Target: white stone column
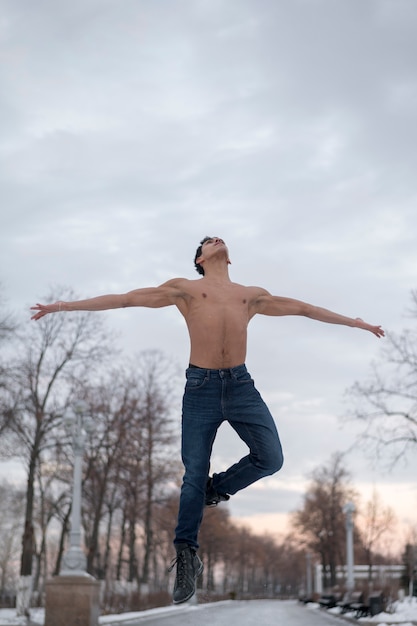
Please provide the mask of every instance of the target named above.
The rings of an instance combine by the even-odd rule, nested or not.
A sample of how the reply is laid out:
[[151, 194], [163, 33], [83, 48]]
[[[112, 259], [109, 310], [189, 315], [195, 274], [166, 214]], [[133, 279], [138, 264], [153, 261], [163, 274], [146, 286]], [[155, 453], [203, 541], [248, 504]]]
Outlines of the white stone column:
[[88, 576], [87, 571], [87, 561], [85, 553], [81, 546], [82, 533], [81, 532], [81, 511], [82, 489], [82, 466], [86, 435], [86, 431], [91, 431], [92, 421], [87, 415], [87, 407], [84, 403], [78, 402], [73, 411], [69, 411], [65, 417], [66, 425], [71, 429], [74, 457], [73, 480], [73, 490], [71, 514], [71, 529], [69, 535], [69, 547], [63, 557], [62, 566], [59, 576]]
[[353, 518], [352, 516], [355, 509], [353, 502], [349, 502], [345, 505], [343, 510], [346, 516], [346, 555], [347, 577], [346, 585], [348, 591], [352, 591], [354, 588], [354, 561], [353, 538], [353, 531], [354, 527], [353, 522]]

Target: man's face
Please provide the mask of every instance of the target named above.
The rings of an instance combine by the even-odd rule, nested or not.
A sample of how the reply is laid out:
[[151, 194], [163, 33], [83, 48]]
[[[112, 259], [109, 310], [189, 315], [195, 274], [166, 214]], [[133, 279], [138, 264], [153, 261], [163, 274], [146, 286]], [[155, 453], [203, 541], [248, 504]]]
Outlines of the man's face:
[[202, 255], [210, 254], [210, 256], [213, 251], [217, 251], [219, 249], [225, 249], [228, 253], [228, 250], [224, 240], [219, 237], [212, 237], [204, 242], [202, 246]]
[[219, 253], [225, 254], [228, 263], [230, 263], [229, 258], [229, 254], [228, 249], [223, 239], [219, 237], [212, 237], [205, 241], [202, 245], [202, 250], [201, 255], [204, 259], [208, 259], [214, 256]]

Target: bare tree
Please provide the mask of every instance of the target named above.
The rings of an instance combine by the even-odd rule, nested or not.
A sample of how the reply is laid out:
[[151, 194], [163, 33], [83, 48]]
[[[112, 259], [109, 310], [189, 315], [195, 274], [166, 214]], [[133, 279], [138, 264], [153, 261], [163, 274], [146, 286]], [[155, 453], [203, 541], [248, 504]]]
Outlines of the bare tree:
[[[29, 607], [33, 557], [35, 552], [34, 499], [37, 473], [43, 454], [55, 445], [57, 439], [65, 438], [62, 428], [62, 418], [67, 405], [71, 402], [81, 381], [85, 381], [110, 352], [108, 336], [104, 334], [102, 323], [98, 317], [85, 313], [73, 315], [69, 314], [51, 316], [29, 326], [24, 334], [20, 334], [16, 342], [16, 356], [9, 366], [6, 377], [8, 409], [14, 418], [7, 422], [2, 441], [2, 452], [10, 457], [18, 457], [23, 460], [27, 471], [26, 504], [21, 565], [21, 583], [18, 596], [18, 614], [28, 614]], [[62, 293], [49, 295], [47, 300], [62, 297]], [[73, 294], [64, 294], [70, 298]]]
[[349, 474], [342, 464], [343, 456], [338, 452], [331, 459], [329, 466], [323, 466], [313, 472], [313, 479], [305, 495], [303, 508], [295, 512], [293, 518], [295, 527], [303, 534], [306, 543], [306, 547], [320, 556], [324, 572], [329, 571], [329, 578], [326, 582], [332, 587], [336, 582], [336, 566], [345, 563], [345, 522], [343, 510], [344, 505], [350, 500], [354, 500], [356, 495], [349, 483]]
[[143, 565], [141, 576], [141, 584], [149, 586], [150, 566], [154, 549], [154, 522], [153, 517], [155, 504], [165, 496], [163, 487], [168, 483], [175, 480], [179, 465], [176, 452], [179, 446], [179, 439], [175, 435], [172, 423], [173, 414], [179, 414], [176, 383], [178, 379], [176, 369], [172, 362], [159, 351], [147, 351], [141, 353], [137, 363], [138, 381], [141, 398], [143, 457], [144, 491], [143, 511], [144, 545]]
[[87, 566], [88, 571], [101, 577], [105, 574], [99, 547], [100, 525], [107, 509], [106, 504], [109, 500], [109, 494], [114, 494], [116, 489], [121, 490], [120, 475], [126, 453], [138, 414], [139, 400], [136, 387], [128, 374], [120, 368], [116, 371], [111, 371], [105, 379], [86, 393], [90, 399], [90, 413], [93, 418], [95, 425], [90, 437], [85, 455], [85, 475], [83, 489], [83, 519], [86, 532], [86, 541], [88, 549]]
[[[417, 328], [403, 330], [400, 334], [388, 333], [381, 354], [381, 362], [372, 366], [370, 380], [363, 383], [356, 382], [347, 392], [354, 404], [352, 412], [354, 418], [363, 422], [363, 430], [358, 438], [371, 457], [380, 457], [388, 453], [393, 464], [410, 451], [415, 450], [417, 442]], [[410, 312], [411, 318], [417, 318], [417, 289], [411, 292], [412, 302]]]
[[[92, 434], [86, 455], [86, 467], [84, 487], [84, 520], [88, 549], [88, 572], [105, 577], [109, 563], [110, 539], [112, 532], [110, 516], [121, 525], [118, 562], [116, 570], [118, 579], [122, 576], [122, 561], [127, 560], [127, 578], [129, 582], [140, 582], [143, 586], [152, 584], [151, 571], [155, 561], [154, 556], [156, 549], [154, 513], [155, 506], [164, 500], [167, 490], [178, 472], [178, 450], [179, 438], [175, 435], [171, 416], [178, 406], [175, 366], [159, 351], [147, 351], [141, 353], [121, 370], [111, 373], [110, 377], [88, 394], [93, 400], [91, 409], [97, 425], [96, 432]], [[122, 515], [114, 516], [116, 509], [122, 510]], [[105, 533], [101, 532], [106, 523]]]
[[219, 507], [205, 510], [203, 521], [199, 533], [199, 540], [201, 544], [200, 553], [203, 560], [205, 569], [203, 574], [205, 583], [205, 587], [207, 591], [212, 591], [215, 587], [215, 568], [227, 559], [228, 548], [230, 547], [230, 529], [232, 525], [230, 521], [230, 515], [227, 507]]

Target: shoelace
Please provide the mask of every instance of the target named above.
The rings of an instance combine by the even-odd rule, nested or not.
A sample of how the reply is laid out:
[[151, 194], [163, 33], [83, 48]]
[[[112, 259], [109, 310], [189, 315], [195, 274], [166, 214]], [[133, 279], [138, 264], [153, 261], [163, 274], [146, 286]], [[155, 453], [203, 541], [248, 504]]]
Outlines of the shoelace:
[[174, 558], [169, 568], [168, 567], [168, 572], [172, 571], [175, 565], [177, 565], [177, 575], [176, 582], [179, 587], [184, 586], [186, 581], [186, 569], [185, 565], [186, 557], [185, 553], [182, 551]]

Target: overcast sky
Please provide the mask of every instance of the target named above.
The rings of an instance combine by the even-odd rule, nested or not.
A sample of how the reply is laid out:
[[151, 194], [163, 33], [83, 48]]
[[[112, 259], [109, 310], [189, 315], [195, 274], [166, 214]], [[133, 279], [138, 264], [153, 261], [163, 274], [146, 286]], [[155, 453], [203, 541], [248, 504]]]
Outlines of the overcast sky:
[[[84, 297], [154, 285], [176, 276], [195, 278], [193, 255], [201, 237], [216, 234], [226, 239], [232, 259], [230, 274], [233, 281], [265, 287], [274, 294], [299, 298], [398, 332], [411, 323], [406, 313], [416, 281], [417, 255], [417, 39], [417, 2], [411, 0], [91, 0], [70, 1], [1, 0], [0, 141], [0, 280], [9, 304], [29, 324], [28, 306], [42, 300], [53, 286], [66, 285]], [[288, 512], [300, 506], [308, 473], [353, 444], [357, 426], [340, 420], [349, 408], [344, 393], [355, 382], [368, 378], [371, 362], [379, 359], [382, 342], [367, 332], [295, 318], [258, 317], [250, 325], [247, 365], [276, 420], [284, 446], [285, 466], [279, 474], [256, 484], [230, 501], [231, 514], [259, 529], [281, 530]], [[102, 312], [110, 326], [120, 332], [120, 345], [128, 354], [148, 348], [160, 349], [186, 369], [189, 345], [184, 322], [176, 309]], [[345, 458], [354, 483], [367, 499], [374, 485], [406, 524], [417, 524], [416, 456], [387, 474], [371, 465], [361, 452]], [[230, 429], [222, 426], [214, 452], [213, 469], [219, 471], [245, 451]]]

